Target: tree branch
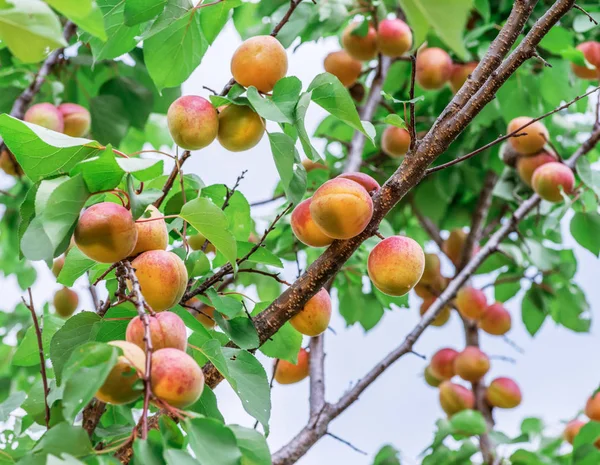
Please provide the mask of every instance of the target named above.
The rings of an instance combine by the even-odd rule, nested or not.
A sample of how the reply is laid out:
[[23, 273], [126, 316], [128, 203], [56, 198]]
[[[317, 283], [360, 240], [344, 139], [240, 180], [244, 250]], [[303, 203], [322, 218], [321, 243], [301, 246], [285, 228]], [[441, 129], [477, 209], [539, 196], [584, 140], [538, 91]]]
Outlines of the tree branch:
[[185, 150], [182, 154], [180, 158], [176, 161], [168, 178], [163, 188], [163, 192], [161, 196], [153, 203], [154, 207], [159, 208], [173, 186], [177, 178], [177, 176], [181, 167], [184, 163], [191, 155], [191, 151]]

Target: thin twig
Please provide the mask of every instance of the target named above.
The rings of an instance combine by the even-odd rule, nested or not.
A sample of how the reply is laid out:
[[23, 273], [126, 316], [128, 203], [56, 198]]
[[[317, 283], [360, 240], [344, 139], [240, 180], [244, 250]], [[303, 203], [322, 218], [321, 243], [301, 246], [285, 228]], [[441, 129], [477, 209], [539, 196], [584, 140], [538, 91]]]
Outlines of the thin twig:
[[176, 181], [179, 170], [184, 163], [191, 155], [191, 151], [185, 150], [180, 157], [176, 162], [163, 188], [163, 192], [161, 196], [153, 203], [154, 207], [159, 208], [173, 186], [175, 181]]
[[368, 453], [358, 448], [348, 441], [343, 439], [336, 435], [328, 431], [326, 435], [331, 437], [336, 440], [344, 444], [349, 447], [356, 452], [362, 455], [368, 455]]

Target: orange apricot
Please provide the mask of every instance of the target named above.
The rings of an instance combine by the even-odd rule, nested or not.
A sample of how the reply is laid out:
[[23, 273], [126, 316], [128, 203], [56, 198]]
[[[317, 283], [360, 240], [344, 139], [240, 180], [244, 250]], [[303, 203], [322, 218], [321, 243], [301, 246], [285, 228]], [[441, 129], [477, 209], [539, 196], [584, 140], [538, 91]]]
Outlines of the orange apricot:
[[172, 348], [164, 348], [152, 353], [151, 384], [154, 395], [171, 406], [181, 409], [193, 404], [200, 398], [204, 387], [204, 376], [202, 370], [198, 364], [193, 358], [183, 351]]
[[418, 84], [424, 89], [428, 90], [441, 89], [450, 79], [452, 72], [452, 60], [446, 51], [436, 47], [422, 49], [417, 55], [416, 66], [416, 73], [415, 77]]
[[291, 384], [299, 382], [309, 376], [309, 354], [306, 350], [301, 348], [298, 354], [296, 365], [286, 360], [280, 360], [276, 361], [274, 379], [280, 384]]
[[23, 119], [24, 121], [58, 132], [63, 132], [64, 126], [64, 121], [61, 113], [52, 103], [41, 103], [31, 106], [25, 113]]
[[138, 399], [144, 390], [134, 388], [134, 386], [140, 378], [140, 374], [145, 373], [145, 364], [146, 358], [143, 350], [136, 345], [125, 341], [118, 340], [109, 342], [108, 344], [119, 348], [123, 353], [119, 356], [116, 364], [112, 369], [105, 381], [95, 395], [97, 399], [103, 402], [117, 405], [130, 403]]
[[377, 30], [377, 43], [379, 52], [383, 55], [391, 57], [400, 57], [409, 50], [412, 46], [413, 39], [410, 27], [402, 20], [396, 18], [392, 19], [384, 19], [379, 22]]
[[228, 106], [219, 113], [219, 120], [218, 139], [220, 144], [229, 151], [236, 152], [248, 150], [258, 144], [262, 138], [265, 132], [264, 121], [251, 107], [232, 104]]
[[91, 125], [91, 117], [90, 113], [87, 109], [80, 105], [72, 103], [63, 103], [57, 107], [63, 118], [64, 124], [63, 133], [72, 137], [82, 137], [86, 136], [90, 129]]
[[456, 374], [466, 381], [475, 382], [480, 381], [490, 369], [490, 361], [488, 356], [477, 347], [473, 346], [468, 346], [460, 353], [456, 357], [454, 361], [454, 367]]
[[333, 242], [333, 238], [328, 236], [317, 226], [312, 217], [310, 210], [311, 198], [309, 198], [298, 204], [292, 213], [290, 223], [296, 238], [306, 245], [313, 247], [322, 247], [327, 246]]
[[557, 160], [555, 156], [545, 151], [543, 151], [537, 154], [529, 156], [521, 156], [517, 158], [516, 165], [517, 172], [522, 181], [527, 185], [531, 187], [533, 174], [537, 168], [543, 165]]
[[76, 292], [66, 287], [64, 287], [57, 291], [54, 296], [53, 301], [54, 306], [57, 314], [64, 318], [68, 318], [74, 313], [77, 308], [79, 301], [78, 296]]
[[277, 39], [271, 36], [265, 35], [252, 37], [246, 40], [236, 49], [231, 60], [231, 72], [236, 82], [245, 87], [255, 86], [260, 92], [266, 93], [272, 91], [277, 81], [286, 75], [288, 68], [288, 61], [285, 49]]
[[349, 87], [356, 83], [362, 72], [362, 63], [351, 56], [345, 50], [339, 50], [341, 51], [331, 52], [325, 57], [324, 66], [325, 71], [336, 76], [345, 87]]
[[510, 314], [501, 303], [497, 302], [487, 307], [487, 308], [481, 316], [478, 323], [481, 329], [491, 335], [503, 335], [509, 331], [511, 327], [511, 318]]
[[[134, 249], [130, 255], [136, 255], [143, 252], [151, 250], [166, 250], [168, 243], [168, 235], [167, 226], [165, 220], [161, 218], [163, 214], [155, 207], [151, 205], [147, 207], [146, 212], [149, 213], [149, 217], [143, 216], [140, 221], [136, 222], [136, 226], [138, 233], [137, 241]], [[154, 219], [153, 221], [145, 221], [143, 220]]]
[[382, 151], [391, 158], [398, 158], [404, 156], [408, 151], [410, 147], [411, 139], [410, 133], [405, 129], [390, 125], [384, 131], [382, 135], [381, 142]]
[[449, 348], [444, 348], [437, 351], [430, 360], [430, 371], [433, 376], [441, 380], [449, 380], [456, 374], [454, 364], [456, 358], [459, 354], [456, 350]]
[[544, 200], [555, 203], [563, 201], [563, 197], [561, 191], [568, 195], [573, 192], [575, 184], [575, 178], [572, 170], [566, 165], [559, 162], [553, 161], [544, 164], [536, 169], [533, 174], [531, 183], [534, 191]]
[[449, 416], [451, 416], [461, 411], [474, 408], [475, 404], [475, 400], [473, 392], [463, 386], [447, 381], [443, 381], [439, 387], [439, 394], [440, 404], [445, 413]]
[[509, 409], [517, 407], [522, 402], [522, 395], [519, 387], [512, 379], [504, 377], [500, 377], [493, 380], [488, 387], [486, 391], [486, 399], [491, 406], [500, 408]]
[[[515, 131], [519, 130], [518, 133], [508, 139], [509, 144], [513, 147], [514, 150], [523, 155], [531, 155], [540, 152], [544, 147], [549, 137], [549, 133], [546, 127], [539, 121], [533, 122], [528, 126], [520, 130], [518, 129], [533, 121], [530, 117], [523, 116], [512, 119], [507, 127], [507, 135]], [[523, 134], [518, 137], [517, 134]]]
[[365, 61], [371, 60], [375, 58], [377, 54], [377, 33], [374, 27], [370, 25], [368, 26], [367, 35], [361, 36], [356, 30], [362, 24], [358, 22], [355, 22], [348, 25], [343, 31], [341, 41], [343, 47], [349, 55], [358, 60]]
[[[150, 334], [152, 343], [152, 347], [154, 351], [166, 348], [172, 348], [185, 351], [187, 347], [187, 334], [186, 327], [183, 321], [179, 316], [172, 312], [165, 311], [157, 314], [148, 316], [150, 324]], [[146, 346], [145, 337], [145, 326], [139, 315], [131, 320], [126, 329], [126, 340], [137, 345], [144, 350]]]
[[332, 310], [330, 296], [326, 289], [322, 288], [312, 297], [308, 301], [300, 312], [295, 315], [289, 320], [291, 325], [302, 334], [313, 337], [323, 333], [328, 327], [331, 317]]
[[470, 286], [465, 286], [457, 292], [455, 301], [456, 307], [460, 314], [465, 318], [474, 319], [476, 320], [480, 318], [487, 309], [487, 299], [484, 292]]

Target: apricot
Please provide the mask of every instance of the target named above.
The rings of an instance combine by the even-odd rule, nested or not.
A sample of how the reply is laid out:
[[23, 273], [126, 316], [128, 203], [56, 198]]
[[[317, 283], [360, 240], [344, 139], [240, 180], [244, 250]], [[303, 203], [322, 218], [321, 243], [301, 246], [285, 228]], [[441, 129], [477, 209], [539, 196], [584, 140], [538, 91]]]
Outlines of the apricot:
[[411, 139], [410, 133], [405, 129], [394, 126], [388, 126], [384, 131], [382, 135], [381, 142], [382, 151], [391, 158], [398, 158], [404, 156], [408, 151], [410, 147]]
[[[463, 251], [466, 241], [468, 235], [463, 229], [455, 229], [450, 232], [449, 237], [444, 241], [442, 249], [448, 258], [453, 262], [455, 266], [459, 265], [462, 258]], [[472, 255], [475, 255], [479, 251], [479, 246], [474, 246]]]
[[449, 416], [451, 416], [461, 411], [474, 408], [475, 404], [475, 398], [473, 392], [463, 386], [447, 381], [443, 381], [439, 387], [439, 394], [440, 404], [445, 413]]
[[55, 277], [58, 277], [63, 267], [64, 267], [65, 259], [64, 255], [59, 256], [61, 257], [56, 258], [53, 262], [51, 269], [52, 272]]
[[418, 284], [427, 285], [433, 285], [437, 284], [441, 276], [441, 263], [439, 258], [436, 254], [430, 253], [426, 253], [424, 256], [425, 261], [423, 274]]
[[422, 276], [425, 262], [424, 252], [419, 244], [412, 239], [404, 236], [392, 236], [385, 239], [375, 246], [368, 256], [368, 274], [375, 287], [385, 294], [393, 296], [401, 296], [407, 293], [418, 283]]
[[456, 374], [454, 364], [456, 358], [459, 354], [456, 350], [449, 348], [444, 348], [437, 351], [432, 357], [430, 361], [430, 371], [433, 376], [441, 380], [449, 380]]
[[27, 122], [58, 132], [63, 132], [64, 128], [64, 122], [63, 117], [59, 110], [55, 106], [50, 103], [40, 103], [32, 106], [27, 110], [23, 118]]
[[187, 301], [185, 305], [192, 307], [190, 310], [191, 314], [207, 329], [211, 329], [215, 327], [216, 323], [214, 319], [214, 315], [215, 309], [213, 307], [206, 305], [197, 298], [193, 297]]
[[481, 316], [478, 323], [481, 329], [491, 335], [503, 335], [509, 331], [511, 327], [511, 318], [510, 314], [501, 303], [497, 302], [487, 307], [487, 308]]
[[345, 50], [339, 50], [341, 51], [331, 52], [325, 57], [324, 66], [325, 71], [336, 76], [345, 87], [349, 87], [356, 83], [362, 72], [362, 63], [351, 56]]
[[377, 45], [377, 33], [375, 29], [371, 24], [368, 27], [367, 35], [363, 36], [354, 31], [362, 24], [358, 22], [355, 22], [348, 25], [343, 31], [341, 41], [343, 47], [349, 55], [358, 60], [365, 61], [371, 60], [376, 57], [378, 52]]
[[465, 318], [477, 320], [483, 315], [487, 308], [487, 299], [484, 292], [470, 286], [465, 286], [459, 290], [456, 296], [455, 303], [457, 309], [461, 315]]
[[530, 187], [532, 186], [532, 178], [533, 174], [537, 168], [545, 164], [556, 161], [556, 157], [545, 151], [543, 151], [535, 155], [518, 157], [516, 164], [517, 173], [523, 182]]
[[87, 109], [80, 105], [72, 103], [64, 103], [58, 106], [58, 110], [63, 117], [64, 125], [63, 133], [72, 137], [83, 137], [89, 132], [91, 125], [91, 115]]
[[143, 350], [136, 345], [127, 341], [115, 340], [107, 344], [117, 347], [122, 350], [122, 355], [119, 355], [117, 362], [107, 377], [104, 383], [94, 396], [98, 399], [103, 402], [116, 405], [131, 403], [141, 396], [143, 389], [135, 389], [134, 386], [141, 376], [145, 371], [145, 364], [146, 358]]
[[468, 346], [460, 353], [456, 357], [454, 361], [454, 366], [456, 374], [466, 381], [477, 382], [481, 380], [490, 369], [490, 361], [488, 356], [477, 347], [473, 346]]
[[416, 294], [423, 299], [435, 298], [440, 295], [443, 290], [447, 287], [448, 282], [448, 278], [441, 276], [432, 284], [426, 284], [419, 282], [414, 288]]
[[309, 159], [302, 159], [302, 164], [305, 169], [307, 173], [312, 171], [316, 169], [321, 169], [326, 170], [329, 168], [324, 164], [319, 162], [315, 162]]
[[519, 130], [517, 134], [524, 134], [520, 136], [513, 136], [508, 139], [509, 144], [519, 153], [523, 155], [532, 155], [542, 150], [549, 138], [549, 133], [546, 127], [539, 120], [533, 123], [523, 129], [519, 129], [533, 120], [529, 117], [523, 116], [511, 120], [507, 129], [507, 135], [515, 131]]
[[[441, 327], [447, 323], [451, 315], [451, 311], [448, 306], [444, 306], [435, 318], [431, 324], [432, 326]], [[432, 298], [428, 298], [423, 301], [420, 307], [420, 315], [423, 316], [429, 308], [435, 301], [438, 298], [434, 297]]]
[[564, 164], [554, 161], [542, 165], [535, 170], [532, 177], [532, 186], [534, 191], [544, 200], [555, 203], [563, 200], [561, 190], [567, 195], [572, 193], [575, 185], [575, 178], [572, 170]]
[[141, 291], [146, 302], [156, 313], [173, 307], [178, 303], [185, 292], [188, 280], [188, 274], [184, 262], [175, 254], [171, 252], [160, 250], [153, 250], [142, 253], [131, 262], [138, 280], [141, 287]]
[[290, 323], [296, 330], [305, 335], [313, 337], [323, 333], [328, 327], [331, 317], [332, 310], [330, 296], [326, 289], [322, 288], [306, 303], [301, 311], [290, 319]]
[[288, 68], [288, 61], [285, 49], [277, 39], [271, 36], [264, 35], [252, 37], [244, 41], [236, 50], [233, 55], [231, 62], [231, 72], [236, 82], [245, 87], [255, 86], [260, 92], [266, 93], [272, 91], [277, 81], [286, 75]]
[[16, 160], [14, 156], [8, 149], [5, 149], [0, 152], [0, 168], [7, 174], [16, 177], [20, 177], [24, 174], [19, 164]]
[[[148, 316], [150, 323], [150, 334], [152, 343], [152, 347], [154, 351], [166, 348], [172, 348], [185, 351], [187, 347], [187, 333], [185, 324], [179, 316], [172, 312], [165, 311], [154, 316], [150, 315]], [[145, 334], [145, 327], [141, 318], [138, 316], [131, 320], [126, 329], [126, 340], [137, 345], [145, 351], [146, 345], [144, 338]]]
[[567, 424], [563, 433], [563, 437], [571, 446], [574, 442], [575, 438], [578, 434], [582, 428], [582, 427], [586, 425], [587, 423], [581, 420], [576, 419], [567, 423]]
[[326, 182], [315, 191], [309, 206], [310, 213], [317, 227], [326, 235], [335, 239], [348, 239], [361, 233], [371, 220], [373, 212], [373, 203], [369, 194], [359, 183], [343, 178], [335, 178]]
[[333, 238], [330, 237], [323, 233], [321, 229], [317, 226], [312, 217], [310, 210], [311, 198], [309, 198], [298, 204], [292, 213], [290, 223], [296, 238], [306, 245], [313, 247], [322, 247], [327, 246], [333, 242]]
[[590, 397], [586, 403], [585, 409], [585, 413], [588, 418], [593, 421], [600, 421], [600, 395], [597, 393], [593, 393]]
[[120, 205], [109, 202], [103, 202], [90, 206], [80, 217], [74, 233], [75, 242], [77, 246], [87, 257], [102, 263], [114, 263], [130, 256], [134, 249], [138, 238], [138, 231], [130, 211]]
[[219, 120], [218, 139], [221, 145], [228, 150], [233, 152], [244, 151], [256, 146], [262, 138], [265, 131], [264, 122], [258, 114], [248, 106], [234, 105], [229, 105], [219, 113]]
[[478, 65], [478, 62], [470, 62], [465, 64], [453, 64], [452, 71], [450, 76], [449, 83], [453, 93], [457, 93], [464, 84], [475, 69]]
[[377, 43], [379, 52], [383, 55], [391, 57], [400, 57], [412, 47], [412, 33], [410, 27], [402, 20], [396, 18], [394, 19], [385, 19], [379, 22], [377, 30]]
[[424, 371], [424, 377], [427, 384], [432, 387], [437, 387], [443, 382], [432, 374], [430, 366], [427, 366]]
[[173, 139], [178, 146], [186, 150], [197, 150], [205, 147], [214, 141], [217, 136], [219, 125], [219, 118], [216, 110], [212, 104], [207, 100], [199, 96], [190, 95], [180, 97], [171, 104], [167, 113], [167, 122], [170, 133]]
[[64, 318], [70, 317], [75, 311], [78, 305], [79, 301], [78, 296], [76, 292], [66, 287], [64, 287], [57, 291], [54, 296], [53, 301], [54, 306], [57, 314]]
[[304, 380], [309, 374], [309, 354], [305, 349], [301, 348], [298, 354], [296, 365], [286, 360], [279, 360], [276, 364], [274, 379], [280, 384], [292, 384]]
[[487, 401], [491, 406], [500, 408], [509, 409], [517, 407], [522, 402], [522, 395], [519, 387], [512, 379], [504, 377], [500, 377], [493, 380], [488, 387], [486, 391], [486, 397]]
[[151, 384], [154, 395], [171, 406], [178, 408], [184, 408], [196, 402], [201, 396], [204, 386], [204, 376], [202, 370], [196, 361], [185, 352], [172, 348], [163, 348], [152, 353]]
[[348, 173], [343, 173], [338, 176], [338, 178], [343, 178], [351, 180], [358, 183], [367, 190], [367, 192], [371, 194], [376, 191], [380, 189], [380, 185], [375, 179], [368, 175], [364, 173], [358, 172], [350, 172]]
[[572, 63], [571, 66], [575, 75], [580, 78], [590, 80], [596, 80], [600, 79], [600, 43], [598, 42], [589, 41], [579, 44], [576, 48], [582, 52], [586, 61], [593, 67], [589, 68], [586, 66], [581, 66]]
[[442, 88], [450, 79], [452, 72], [452, 60], [446, 51], [436, 47], [422, 49], [417, 55], [416, 66], [416, 73], [415, 77], [418, 84], [425, 90], [433, 90]]
[[[187, 241], [192, 250], [202, 250], [204, 244], [207, 240], [205, 236], [198, 232], [197, 234], [189, 236], [187, 239]], [[211, 253], [216, 253], [216, 249], [214, 245], [209, 241], [205, 250], [203, 251], [206, 253], [213, 252]]]
[[[150, 204], [145, 211], [151, 215], [148, 218], [145, 214], [140, 221], [136, 222], [136, 226], [138, 233], [138, 238], [134, 249], [130, 255], [136, 255], [143, 252], [151, 250], [166, 250], [168, 243], [168, 235], [167, 226], [162, 214], [156, 207]], [[161, 218], [151, 221], [147, 221], [147, 219]]]

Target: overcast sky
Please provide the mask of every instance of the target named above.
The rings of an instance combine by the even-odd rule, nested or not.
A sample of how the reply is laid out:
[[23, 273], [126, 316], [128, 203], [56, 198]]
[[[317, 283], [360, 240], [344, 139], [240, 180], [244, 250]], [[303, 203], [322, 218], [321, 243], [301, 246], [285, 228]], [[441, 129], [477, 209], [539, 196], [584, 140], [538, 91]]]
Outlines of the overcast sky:
[[[600, 339], [593, 324], [591, 334], [580, 335], [546, 322], [536, 338], [532, 339], [526, 332], [520, 318], [520, 302], [516, 301], [509, 306], [513, 317], [513, 327], [509, 335], [525, 352], [521, 355], [499, 338], [482, 334], [481, 347], [491, 356], [515, 357], [516, 364], [492, 359], [492, 369], [486, 380], [496, 376], [511, 376], [520, 384], [524, 397], [522, 405], [514, 410], [496, 411], [497, 428], [509, 434], [516, 435], [522, 418], [540, 415], [558, 435], [562, 429], [562, 422], [574, 416], [600, 381], [592, 354], [600, 352]], [[330, 425], [330, 431], [369, 453], [367, 458], [329, 437], [324, 438], [298, 463], [302, 465], [321, 465], [325, 463], [343, 463], [347, 465], [370, 465], [373, 456], [383, 444], [390, 443], [401, 450], [405, 465], [420, 463], [418, 455], [432, 440], [435, 421], [443, 415], [438, 403], [437, 390], [427, 387], [421, 375], [426, 362], [415, 356], [409, 355], [402, 358], [374, 383], [356, 403]], [[326, 332], [326, 399], [334, 402], [345, 390], [402, 341], [418, 321], [418, 300], [411, 297], [411, 308], [387, 312], [377, 327], [366, 335], [360, 327], [345, 328], [344, 320], [335, 313], [330, 324], [338, 333]], [[206, 184], [223, 183], [232, 185], [243, 169], [249, 170], [240, 188], [250, 202], [269, 198], [278, 178], [267, 140], [263, 138], [260, 144], [251, 150], [239, 153], [227, 152], [215, 142], [186, 161], [185, 172], [198, 174]], [[272, 394], [273, 404], [269, 442], [273, 452], [283, 445], [305, 425], [308, 415], [308, 380], [298, 384], [285, 386], [275, 384]], [[209, 95], [202, 85], [219, 90], [230, 79], [229, 60], [240, 40], [232, 26], [228, 26], [207, 53], [201, 65], [184, 85], [184, 94]], [[326, 53], [339, 48], [336, 39], [328, 39], [317, 44], [304, 45], [289, 57], [289, 74], [299, 77], [306, 87], [316, 74], [323, 72], [322, 63]], [[454, 314], [449, 324], [442, 328], [430, 328], [418, 341], [415, 350], [429, 357], [438, 349], [446, 346], [461, 349], [465, 343], [460, 319]], [[593, 308], [599, 300], [597, 281], [598, 260], [589, 252], [576, 246], [579, 270], [576, 280], [584, 289]], [[255, 423], [243, 410], [238, 399], [225, 382], [216, 389], [220, 409], [228, 422], [251, 426]], [[43, 262], [38, 268], [40, 277], [34, 288], [34, 300], [39, 303], [50, 299], [58, 286]], [[13, 308], [22, 294], [14, 278], [0, 279], [4, 308]], [[313, 104], [307, 118], [307, 129], [310, 134], [325, 114]], [[74, 286], [80, 295], [83, 309], [91, 309], [91, 302], [83, 281]], [[0, 175], [0, 186], [11, 185], [4, 175]], [[269, 374], [272, 361], [262, 358]], [[256, 212], [268, 216], [268, 207]]]

